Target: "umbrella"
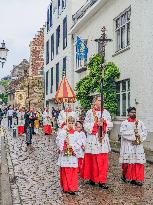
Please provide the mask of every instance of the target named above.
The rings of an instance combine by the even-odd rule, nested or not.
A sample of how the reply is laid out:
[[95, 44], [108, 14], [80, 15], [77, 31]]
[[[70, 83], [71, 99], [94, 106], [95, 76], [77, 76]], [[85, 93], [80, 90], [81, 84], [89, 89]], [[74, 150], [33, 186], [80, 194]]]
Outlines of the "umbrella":
[[62, 81], [61, 81], [55, 96], [55, 102], [58, 103], [74, 103], [76, 99], [76, 96], [73, 90], [67, 80], [65, 76]]

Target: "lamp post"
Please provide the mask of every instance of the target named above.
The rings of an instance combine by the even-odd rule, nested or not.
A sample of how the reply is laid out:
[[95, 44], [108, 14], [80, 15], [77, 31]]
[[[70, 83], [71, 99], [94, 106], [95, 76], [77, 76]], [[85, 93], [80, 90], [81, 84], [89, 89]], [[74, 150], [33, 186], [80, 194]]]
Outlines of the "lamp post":
[[[113, 39], [108, 39], [106, 34], [106, 30], [105, 25], [104, 28], [103, 26], [101, 30], [102, 32], [102, 33], [99, 39], [95, 39], [95, 42], [99, 43], [98, 44], [98, 45], [102, 59], [101, 64], [102, 73], [101, 84], [101, 118], [102, 120], [103, 111], [104, 101], [103, 103], [104, 99], [104, 71], [105, 63], [104, 65], [105, 61], [105, 47], [107, 43], [107, 42], [111, 42], [112, 40]], [[100, 126], [100, 136], [102, 139], [102, 126]]]
[[5, 43], [3, 39], [3, 42], [1, 44], [2, 46], [0, 48], [0, 62], [2, 65], [2, 69], [4, 65], [4, 63], [5, 63], [7, 58], [7, 54], [9, 50], [5, 47]]

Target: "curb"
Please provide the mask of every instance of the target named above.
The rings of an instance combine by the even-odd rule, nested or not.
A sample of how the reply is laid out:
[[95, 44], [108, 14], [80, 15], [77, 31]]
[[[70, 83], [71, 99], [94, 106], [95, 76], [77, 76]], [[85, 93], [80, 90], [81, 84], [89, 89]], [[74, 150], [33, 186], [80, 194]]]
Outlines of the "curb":
[[1, 183], [0, 181], [1, 185], [1, 197], [2, 205], [12, 205], [12, 196], [11, 191], [9, 178], [8, 167], [6, 153], [6, 148], [4, 136], [2, 133], [1, 140]]

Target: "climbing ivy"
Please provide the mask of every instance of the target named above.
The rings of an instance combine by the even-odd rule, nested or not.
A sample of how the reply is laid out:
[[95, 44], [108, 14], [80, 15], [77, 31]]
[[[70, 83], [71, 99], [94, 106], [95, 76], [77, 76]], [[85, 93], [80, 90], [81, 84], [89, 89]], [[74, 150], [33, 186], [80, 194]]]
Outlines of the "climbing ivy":
[[[91, 58], [89, 62], [88, 67], [89, 74], [78, 82], [76, 86], [76, 92], [77, 100], [80, 101], [81, 106], [85, 109], [90, 109], [91, 105], [92, 98], [91, 95], [93, 93], [100, 93], [100, 86], [102, 73], [101, 64], [102, 59], [100, 55], [96, 55]], [[104, 76], [104, 107], [111, 112], [112, 116], [116, 114], [117, 107], [116, 88], [116, 80], [119, 78], [120, 74], [119, 69], [114, 63], [110, 62], [109, 62], [105, 65]]]

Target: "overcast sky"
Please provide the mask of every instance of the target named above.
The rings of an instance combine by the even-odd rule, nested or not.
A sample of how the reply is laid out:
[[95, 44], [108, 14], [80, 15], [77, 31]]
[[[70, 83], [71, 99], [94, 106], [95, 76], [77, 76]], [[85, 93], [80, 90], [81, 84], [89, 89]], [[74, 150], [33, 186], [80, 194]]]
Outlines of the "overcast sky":
[[10, 50], [8, 54], [8, 58], [6, 63], [5, 64], [3, 69], [2, 69], [0, 64], [0, 78], [5, 76], [9, 74], [13, 67], [13, 65], [18, 65], [22, 59], [26, 59], [29, 60], [29, 44], [32, 39], [35, 35], [39, 29], [39, 28], [43, 26], [46, 20], [46, 13], [48, 5], [50, 1], [51, 0], [0, 0], [0, 44], [4, 38], [6, 43], [6, 47]]

